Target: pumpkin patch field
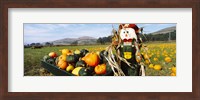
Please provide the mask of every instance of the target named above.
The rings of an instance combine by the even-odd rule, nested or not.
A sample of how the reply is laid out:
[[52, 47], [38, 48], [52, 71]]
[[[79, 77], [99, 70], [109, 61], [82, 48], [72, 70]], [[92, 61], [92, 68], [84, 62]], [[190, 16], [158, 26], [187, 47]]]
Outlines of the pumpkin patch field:
[[[57, 66], [64, 71], [70, 72], [74, 75], [81, 76], [87, 76], [86, 69], [84, 66], [95, 66], [90, 68], [92, 69], [87, 69], [87, 71], [93, 70], [95, 74], [105, 74], [107, 70], [107, 64], [105, 63], [101, 63], [105, 61], [100, 59], [101, 53], [108, 45], [85, 45], [83, 46], [61, 46], [55, 47], [57, 46], [49, 47], [44, 47], [40, 49], [38, 49], [24, 48], [24, 76], [53, 76], [53, 74], [49, 72], [45, 69], [42, 66], [41, 61], [43, 60], [50, 59], [50, 58], [55, 60], [47, 60], [48, 63], [56, 63], [55, 65]], [[176, 76], [176, 43], [174, 42], [152, 42], [150, 43], [145, 43], [143, 44], [144, 48], [142, 46], [140, 53], [142, 56], [144, 58], [136, 61], [145, 64], [145, 75], [148, 76]], [[78, 58], [75, 56], [79, 56]], [[64, 56], [67, 55], [69, 56]], [[81, 71], [81, 75], [80, 74]]]

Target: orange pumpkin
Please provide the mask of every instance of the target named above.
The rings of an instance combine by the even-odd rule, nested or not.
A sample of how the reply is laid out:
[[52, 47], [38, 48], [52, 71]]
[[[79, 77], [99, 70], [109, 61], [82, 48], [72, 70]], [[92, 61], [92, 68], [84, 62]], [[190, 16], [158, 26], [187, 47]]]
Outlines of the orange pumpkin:
[[58, 67], [64, 70], [66, 69], [68, 65], [66, 61], [60, 60], [59, 61], [57, 65]]
[[100, 60], [99, 56], [95, 53], [91, 52], [93, 53], [89, 53], [85, 55], [82, 59], [82, 60], [86, 62], [89, 66], [94, 67], [98, 65]]
[[96, 66], [94, 70], [95, 70], [95, 73], [99, 75], [100, 74], [105, 74], [106, 72], [106, 64], [103, 64]]
[[57, 54], [54, 52], [50, 52], [49, 55], [52, 59], [53, 58], [57, 57]]
[[61, 55], [58, 57], [59, 61], [61, 60], [66, 61], [67, 56], [65, 55]]
[[63, 50], [58, 50], [62, 52], [62, 55], [68, 55], [73, 53], [69, 50], [67, 49], [61, 49]]

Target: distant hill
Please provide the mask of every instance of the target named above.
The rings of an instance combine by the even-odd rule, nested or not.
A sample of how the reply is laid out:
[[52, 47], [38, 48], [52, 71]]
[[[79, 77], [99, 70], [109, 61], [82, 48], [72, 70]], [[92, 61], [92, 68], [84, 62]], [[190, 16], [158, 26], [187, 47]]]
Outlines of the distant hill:
[[66, 38], [58, 40], [52, 41], [50, 42], [53, 43], [55, 45], [83, 45], [96, 44], [97, 39], [93, 37], [87, 36], [81, 36], [83, 37], [75, 38]]
[[176, 31], [176, 26], [171, 27], [165, 28], [155, 32], [149, 34], [155, 35], [160, 34], [165, 34]]
[[77, 38], [83, 40], [88, 39], [96, 39], [96, 38], [88, 36], [84, 36]]

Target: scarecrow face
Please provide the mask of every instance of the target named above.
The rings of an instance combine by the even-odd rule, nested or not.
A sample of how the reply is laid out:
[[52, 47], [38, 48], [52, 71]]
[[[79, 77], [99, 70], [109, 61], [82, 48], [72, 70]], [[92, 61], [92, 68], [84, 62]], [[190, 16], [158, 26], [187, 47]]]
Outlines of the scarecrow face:
[[124, 28], [120, 30], [120, 36], [122, 40], [127, 39], [136, 39], [137, 41], [137, 38], [135, 30], [132, 28]]

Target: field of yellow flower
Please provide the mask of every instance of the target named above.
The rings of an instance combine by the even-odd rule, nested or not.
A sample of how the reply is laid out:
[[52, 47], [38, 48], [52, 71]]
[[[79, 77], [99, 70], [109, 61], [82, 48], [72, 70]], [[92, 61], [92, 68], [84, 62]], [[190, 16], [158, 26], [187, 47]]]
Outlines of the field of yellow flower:
[[153, 43], [155, 44], [150, 43], [145, 45], [147, 47], [143, 47], [141, 50], [141, 53], [144, 57], [143, 63], [144, 62], [146, 66], [146, 76], [176, 76], [176, 43]]

